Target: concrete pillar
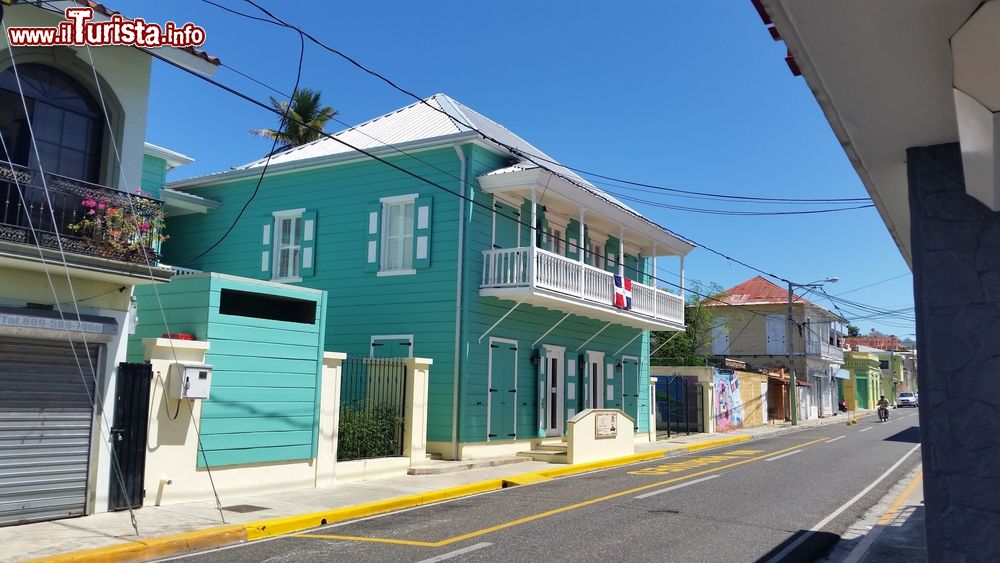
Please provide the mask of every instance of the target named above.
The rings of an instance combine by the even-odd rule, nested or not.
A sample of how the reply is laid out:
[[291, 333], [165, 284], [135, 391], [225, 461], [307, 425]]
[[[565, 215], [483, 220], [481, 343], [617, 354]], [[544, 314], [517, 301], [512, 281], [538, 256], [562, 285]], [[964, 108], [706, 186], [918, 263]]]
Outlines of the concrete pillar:
[[715, 386], [713, 382], [705, 382], [703, 381], [699, 383], [703, 390], [702, 396], [703, 404], [703, 420], [705, 433], [715, 433], [714, 395]]
[[145, 360], [152, 364], [153, 380], [150, 395], [150, 405], [144, 480], [144, 486], [147, 491], [145, 505], [157, 505], [203, 499], [210, 495], [211, 485], [207, 473], [197, 471], [198, 441], [198, 431], [202, 400], [179, 400], [168, 397], [165, 392], [170, 382], [172, 364], [176, 362], [204, 363], [210, 343], [205, 341], [194, 341], [158, 338], [144, 338]]
[[649, 441], [654, 443], [657, 439], [657, 424], [656, 389], [657, 377], [650, 377], [649, 394], [649, 405], [650, 405], [648, 418], [649, 420]]
[[958, 143], [908, 149], [906, 154], [911, 220], [912, 261], [920, 362], [919, 372], [920, 412], [928, 561], [987, 561], [1000, 559], [1000, 545], [995, 538], [1000, 527], [1000, 495], [995, 494], [995, 485], [1000, 479], [1000, 387], [996, 381], [1000, 362], [1000, 236], [1000, 217], [965, 192], [961, 154]]
[[346, 358], [346, 354], [335, 352], [325, 352], [323, 358], [320, 405], [319, 432], [315, 483], [315, 487], [332, 486], [335, 480], [335, 470], [337, 454], [341, 385], [342, 363]]
[[405, 358], [407, 368], [406, 379], [405, 413], [404, 432], [404, 447], [403, 456], [409, 458], [411, 466], [426, 460], [427, 444], [428, 395], [429, 389], [429, 367], [433, 364], [433, 359], [423, 358]]

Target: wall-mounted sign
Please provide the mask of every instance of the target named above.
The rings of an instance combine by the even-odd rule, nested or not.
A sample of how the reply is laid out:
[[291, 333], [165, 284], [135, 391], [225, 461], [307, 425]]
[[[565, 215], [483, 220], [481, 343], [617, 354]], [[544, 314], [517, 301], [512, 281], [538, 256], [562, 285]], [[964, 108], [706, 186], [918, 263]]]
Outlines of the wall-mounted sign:
[[597, 413], [595, 416], [595, 437], [599, 439], [616, 438], [618, 430], [617, 413]]
[[0, 313], [0, 325], [12, 327], [81, 332], [97, 333], [99, 334], [103, 332], [103, 325], [100, 323], [53, 318], [37, 317], [12, 314]]

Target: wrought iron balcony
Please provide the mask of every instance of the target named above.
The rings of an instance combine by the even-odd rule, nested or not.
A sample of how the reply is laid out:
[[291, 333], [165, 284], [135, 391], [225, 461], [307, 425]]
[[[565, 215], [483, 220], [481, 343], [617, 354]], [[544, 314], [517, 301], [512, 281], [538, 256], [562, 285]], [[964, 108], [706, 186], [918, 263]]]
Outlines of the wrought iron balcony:
[[573, 313], [647, 330], [684, 330], [684, 306], [682, 297], [632, 280], [632, 306], [629, 311], [613, 307], [615, 289], [614, 274], [536, 247], [517, 248], [488, 250], [483, 252], [483, 273], [480, 295], [510, 298], [547, 308]]
[[34, 256], [38, 256], [39, 248], [127, 263], [154, 266], [159, 262], [159, 243], [164, 240], [162, 203], [143, 195], [126, 193], [107, 187], [30, 168], [0, 160], [0, 242], [28, 245], [34, 248]]

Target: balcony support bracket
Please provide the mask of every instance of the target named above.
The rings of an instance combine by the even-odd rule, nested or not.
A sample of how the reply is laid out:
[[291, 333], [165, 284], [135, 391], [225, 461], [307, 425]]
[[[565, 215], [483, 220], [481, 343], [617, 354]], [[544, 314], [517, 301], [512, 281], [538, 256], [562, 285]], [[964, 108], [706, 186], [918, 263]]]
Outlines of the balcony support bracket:
[[502, 316], [485, 332], [479, 337], [478, 342], [481, 344], [484, 338], [490, 334], [496, 327], [519, 307], [524, 301], [523, 297], [520, 301], [519, 301], [509, 310]]
[[599, 335], [613, 323], [609, 321], [599, 330], [589, 338], [574, 351], [578, 352], [581, 350], [595, 338]]
[[532, 343], [532, 349], [536, 346], [557, 327], [569, 317], [573, 314], [573, 312], [569, 312], [551, 327], [540, 336], [537, 340]]
[[630, 345], [637, 339], [646, 331], [642, 330], [634, 337], [625, 344], [614, 353], [613, 356], [617, 356], [626, 348]]

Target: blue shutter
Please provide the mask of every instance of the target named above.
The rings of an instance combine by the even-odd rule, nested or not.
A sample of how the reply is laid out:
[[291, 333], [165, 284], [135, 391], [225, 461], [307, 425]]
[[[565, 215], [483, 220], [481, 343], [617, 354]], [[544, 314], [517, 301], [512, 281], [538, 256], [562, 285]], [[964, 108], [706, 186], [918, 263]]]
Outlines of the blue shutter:
[[369, 272], [377, 272], [380, 268], [380, 248], [381, 242], [380, 238], [381, 216], [381, 211], [382, 207], [380, 203], [376, 203], [368, 205], [368, 212], [365, 217], [364, 226], [366, 234], [366, 243], [364, 252], [365, 260], [365, 266], [364, 271]]
[[258, 231], [260, 237], [259, 242], [260, 246], [259, 261], [258, 266], [260, 279], [268, 280], [272, 278], [271, 267], [273, 263], [274, 218], [270, 214], [261, 218]]
[[414, 203], [414, 223], [413, 268], [418, 270], [421, 269], [426, 269], [430, 267], [431, 248], [432, 212], [432, 197], [418, 197]]
[[317, 217], [317, 212], [314, 210], [310, 210], [303, 213], [301, 220], [302, 235], [301, 238], [301, 252], [299, 272], [300, 277], [304, 278], [314, 276], [316, 259], [315, 248]]

